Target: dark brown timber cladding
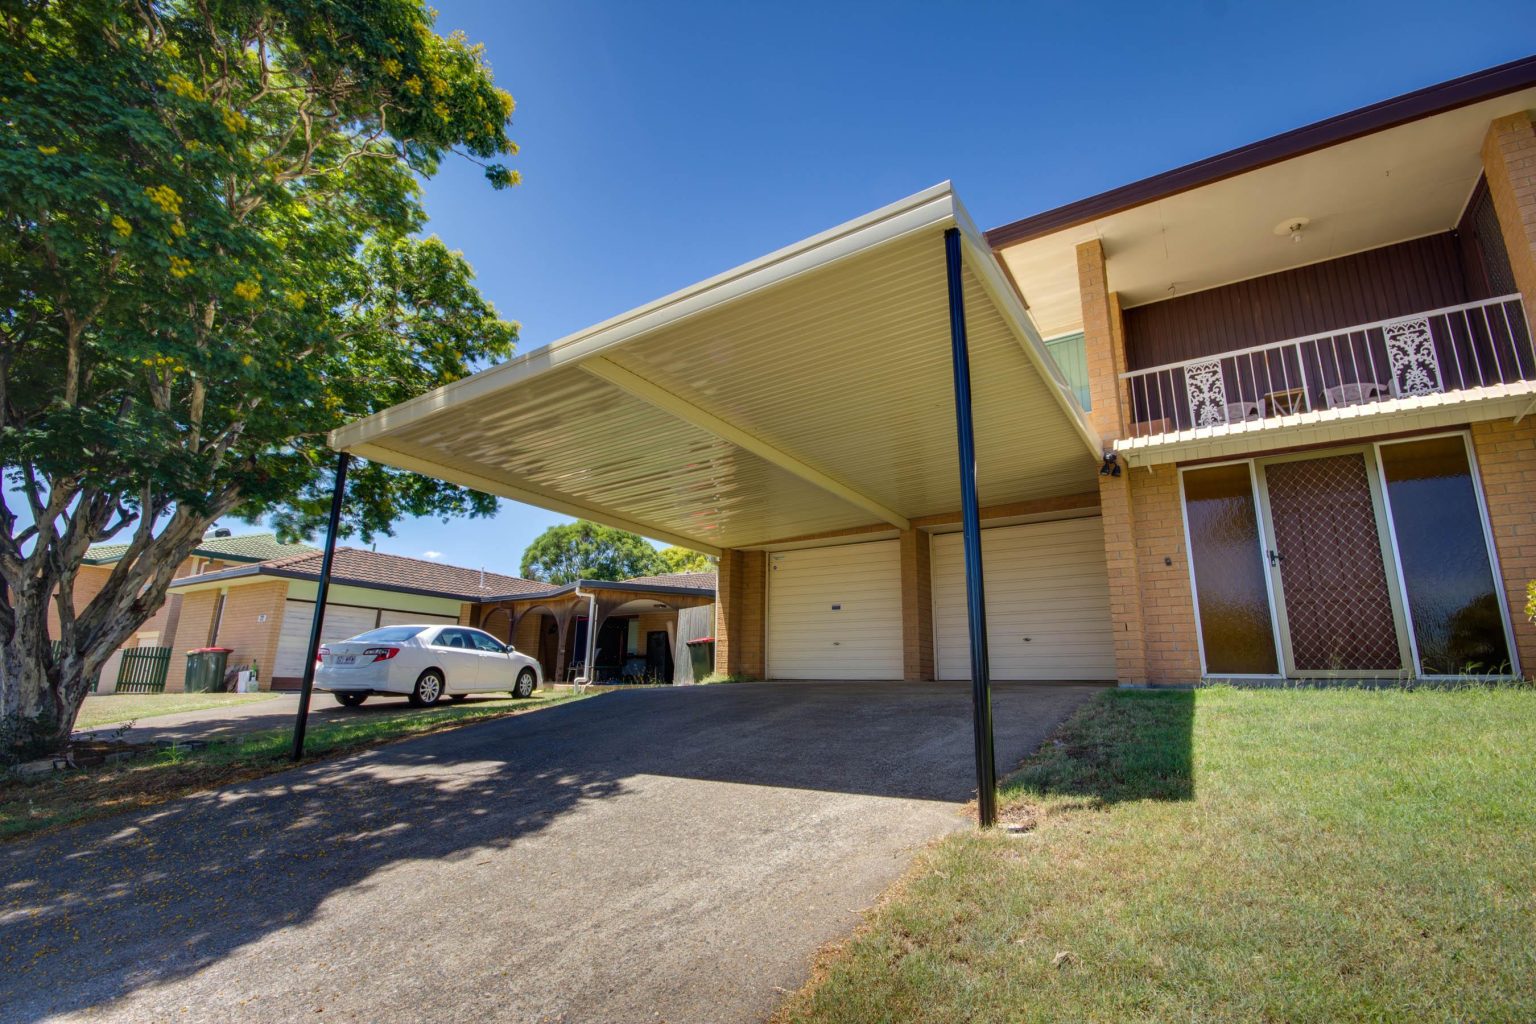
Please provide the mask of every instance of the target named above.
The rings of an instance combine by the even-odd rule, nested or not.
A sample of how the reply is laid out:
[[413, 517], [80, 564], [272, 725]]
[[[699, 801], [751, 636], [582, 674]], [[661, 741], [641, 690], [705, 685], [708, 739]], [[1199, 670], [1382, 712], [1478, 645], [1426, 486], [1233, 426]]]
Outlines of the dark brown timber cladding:
[[1443, 233], [1125, 310], [1124, 319], [1129, 369], [1138, 369], [1300, 337], [1457, 304], [1468, 301], [1459, 244], [1454, 232]]

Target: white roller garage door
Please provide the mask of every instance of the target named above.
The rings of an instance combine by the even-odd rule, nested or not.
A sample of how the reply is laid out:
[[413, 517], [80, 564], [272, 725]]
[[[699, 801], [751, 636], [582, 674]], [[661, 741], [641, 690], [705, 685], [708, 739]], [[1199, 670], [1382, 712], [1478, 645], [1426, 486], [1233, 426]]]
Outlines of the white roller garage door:
[[[322, 628], [322, 643], [340, 641], [380, 626], [402, 624], [445, 624], [458, 622], [455, 617], [363, 607], [329, 604]], [[291, 600], [285, 601], [285, 612], [280, 631], [279, 645], [272, 672], [273, 678], [294, 678], [302, 676], [304, 655], [307, 649], [314, 606], [313, 601]]]
[[[991, 676], [1000, 680], [1114, 680], [1115, 671], [1102, 519], [1093, 517], [982, 530], [982, 542]], [[965, 680], [970, 678], [962, 535], [955, 533], [934, 536], [930, 542], [937, 675], [941, 679]]]
[[[289, 678], [302, 676], [305, 653], [307, 649], [314, 608], [314, 602], [289, 599], [285, 603], [284, 617], [280, 629], [279, 644], [271, 674], [275, 678]], [[322, 643], [340, 641], [376, 627], [378, 609], [349, 606], [328, 605], [321, 633]]]
[[903, 672], [899, 543], [887, 541], [769, 553], [766, 670], [771, 679], [901, 679]]

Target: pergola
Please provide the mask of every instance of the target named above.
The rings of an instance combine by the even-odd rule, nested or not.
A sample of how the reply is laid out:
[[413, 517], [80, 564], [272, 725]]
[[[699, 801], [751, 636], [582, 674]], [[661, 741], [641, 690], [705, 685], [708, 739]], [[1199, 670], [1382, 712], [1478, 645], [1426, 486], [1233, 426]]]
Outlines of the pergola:
[[522, 356], [337, 430], [330, 442], [345, 458], [355, 455], [717, 555], [786, 541], [856, 530], [909, 530], [926, 518], [963, 513], [979, 787], [984, 821], [991, 816], [994, 783], [978, 509], [1095, 490], [1104, 448], [981, 234], [946, 182]]

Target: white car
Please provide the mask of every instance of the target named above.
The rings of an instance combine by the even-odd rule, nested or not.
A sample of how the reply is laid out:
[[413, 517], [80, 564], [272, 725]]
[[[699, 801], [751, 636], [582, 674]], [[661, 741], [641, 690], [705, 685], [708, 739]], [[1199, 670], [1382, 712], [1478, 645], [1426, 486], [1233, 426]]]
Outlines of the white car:
[[414, 706], [431, 706], [445, 695], [457, 700], [478, 692], [505, 691], [518, 698], [527, 698], [542, 681], [538, 660], [520, 653], [482, 630], [456, 625], [392, 625], [320, 647], [315, 677], [316, 688], [331, 692], [339, 703], [354, 708], [373, 695], [405, 695]]

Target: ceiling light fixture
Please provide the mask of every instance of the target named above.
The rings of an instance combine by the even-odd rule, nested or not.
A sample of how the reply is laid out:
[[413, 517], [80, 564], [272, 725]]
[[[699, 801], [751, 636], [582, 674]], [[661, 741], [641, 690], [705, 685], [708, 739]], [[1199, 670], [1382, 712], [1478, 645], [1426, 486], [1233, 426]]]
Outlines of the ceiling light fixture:
[[1310, 224], [1310, 219], [1306, 217], [1291, 217], [1276, 225], [1273, 230], [1274, 235], [1282, 237], [1289, 236], [1293, 243], [1300, 243], [1303, 238], [1303, 230]]

